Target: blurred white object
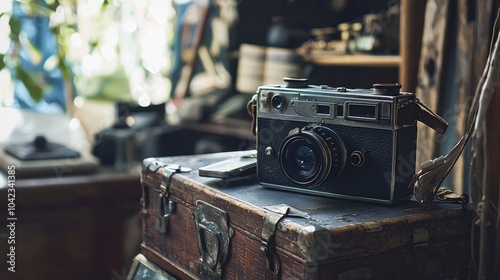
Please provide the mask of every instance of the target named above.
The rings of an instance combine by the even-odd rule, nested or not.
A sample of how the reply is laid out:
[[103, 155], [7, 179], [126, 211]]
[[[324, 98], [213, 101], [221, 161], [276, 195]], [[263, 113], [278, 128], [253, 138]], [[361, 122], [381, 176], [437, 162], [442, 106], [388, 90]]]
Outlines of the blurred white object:
[[[46, 114], [12, 108], [0, 107], [0, 132], [0, 168], [6, 169], [8, 165], [16, 165], [16, 174], [23, 176], [46, 175], [53, 175], [58, 176], [81, 173], [92, 172], [98, 169], [99, 163], [97, 159], [90, 153], [91, 146], [79, 120], [71, 117], [65, 114]], [[45, 160], [38, 160], [24, 161], [14, 157], [5, 153], [4, 147], [9, 144], [19, 144], [32, 142], [38, 136], [44, 136], [50, 142], [60, 144], [79, 152], [81, 156], [77, 158], [69, 158]]]

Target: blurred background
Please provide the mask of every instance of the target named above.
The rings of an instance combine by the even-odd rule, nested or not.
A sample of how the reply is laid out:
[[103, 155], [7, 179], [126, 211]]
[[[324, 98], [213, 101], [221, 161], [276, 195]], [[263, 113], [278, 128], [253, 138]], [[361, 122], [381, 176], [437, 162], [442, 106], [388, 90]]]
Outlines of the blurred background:
[[[260, 84], [281, 84], [284, 76], [307, 77], [311, 83], [352, 88], [369, 88], [376, 82], [400, 82], [402, 90], [416, 93], [418, 97], [450, 123], [447, 135], [439, 137], [423, 127], [419, 129], [417, 164], [448, 152], [464, 133], [471, 99], [485, 65], [498, 1], [389, 0], [36, 0], [5, 0], [0, 2], [0, 151], [0, 206], [7, 208], [7, 166], [15, 163], [18, 225], [16, 229], [16, 278], [6, 272], [7, 228], [0, 229], [0, 279], [125, 279], [132, 257], [138, 252], [141, 238], [140, 209], [140, 164], [144, 158], [255, 149], [255, 137], [251, 132], [251, 120], [245, 106]], [[458, 193], [472, 192], [469, 164], [471, 157], [469, 147], [443, 184]], [[492, 171], [498, 164], [498, 160], [492, 159]], [[45, 158], [29, 159], [40, 155], [44, 151]]]

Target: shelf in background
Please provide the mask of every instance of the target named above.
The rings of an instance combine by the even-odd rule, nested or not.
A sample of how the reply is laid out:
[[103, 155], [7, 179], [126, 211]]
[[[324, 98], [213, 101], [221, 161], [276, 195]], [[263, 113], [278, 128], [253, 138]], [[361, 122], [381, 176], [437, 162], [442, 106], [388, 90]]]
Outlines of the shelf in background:
[[325, 52], [320, 53], [322, 54], [315, 54], [305, 57], [306, 61], [321, 66], [340, 66], [363, 67], [399, 67], [401, 62], [401, 56], [397, 55], [367, 55], [363, 54], [343, 55], [332, 55]]

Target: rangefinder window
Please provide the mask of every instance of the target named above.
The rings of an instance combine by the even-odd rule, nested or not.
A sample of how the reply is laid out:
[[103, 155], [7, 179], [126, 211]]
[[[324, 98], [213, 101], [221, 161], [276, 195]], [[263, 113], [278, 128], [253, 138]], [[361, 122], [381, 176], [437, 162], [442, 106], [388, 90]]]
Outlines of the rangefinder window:
[[282, 110], [284, 109], [286, 105], [286, 101], [285, 97], [279, 94], [277, 94], [272, 97], [271, 102], [272, 106], [277, 110]]
[[348, 112], [347, 113], [348, 118], [359, 120], [363, 120], [376, 121], [378, 118], [378, 108], [377, 104], [367, 104], [351, 103], [347, 103]]
[[317, 115], [328, 115], [329, 117], [330, 113], [330, 105], [324, 105], [318, 104], [317, 107]]
[[337, 117], [343, 117], [344, 115], [344, 106], [340, 104], [338, 105], [337, 106]]

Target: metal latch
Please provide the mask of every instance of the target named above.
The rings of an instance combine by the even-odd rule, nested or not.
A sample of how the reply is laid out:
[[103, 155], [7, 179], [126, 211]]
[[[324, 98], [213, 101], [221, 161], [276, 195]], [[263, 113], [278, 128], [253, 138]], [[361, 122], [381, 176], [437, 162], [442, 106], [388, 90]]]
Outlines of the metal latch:
[[266, 279], [280, 279], [280, 260], [276, 254], [274, 249], [275, 245], [275, 233], [277, 225], [282, 218], [288, 215], [290, 211], [290, 207], [286, 205], [278, 205], [272, 207], [272, 212], [268, 212], [263, 219], [263, 225], [261, 237], [261, 244], [260, 251], [265, 255], [266, 259], [266, 265], [267, 269], [266, 274]]
[[413, 250], [411, 260], [411, 268], [412, 273], [416, 278], [414, 279], [422, 279], [427, 278], [426, 274], [430, 272], [426, 270], [428, 270], [434, 266], [428, 266], [433, 260], [428, 258], [429, 238], [429, 233], [427, 228], [423, 227], [414, 229], [412, 235]]
[[180, 173], [189, 172], [192, 170], [191, 168], [183, 167], [177, 164], [167, 164], [162, 167], [158, 172], [163, 172], [162, 181], [160, 188], [161, 190], [157, 200], [159, 200], [157, 204], [160, 212], [160, 216], [158, 221], [157, 226], [158, 231], [162, 233], [166, 233], [169, 219], [170, 215], [174, 213], [175, 209], [175, 202], [169, 199], [169, 190], [171, 178], [175, 173]]
[[142, 195], [141, 200], [141, 204], [143, 209], [142, 214], [145, 214], [149, 205], [149, 193], [146, 186], [144, 182], [144, 178], [148, 176], [152, 173], [155, 173], [162, 167], [166, 165], [163, 162], [156, 160], [153, 158], [149, 158], [145, 160], [144, 161], [144, 167], [141, 174]]
[[229, 251], [230, 239], [234, 234], [233, 229], [229, 227], [227, 213], [223, 210], [205, 202], [200, 200], [196, 201], [196, 207], [194, 215], [195, 222], [198, 235], [198, 245], [200, 254], [201, 266], [203, 276], [209, 279], [221, 279], [222, 275], [222, 265], [225, 261]]
[[156, 205], [158, 206], [160, 213], [159, 218], [156, 225], [158, 231], [162, 233], [166, 233], [167, 228], [170, 215], [174, 213], [175, 209], [175, 202], [171, 200], [168, 199], [168, 195], [169, 194], [161, 192], [158, 197], [158, 201]]

